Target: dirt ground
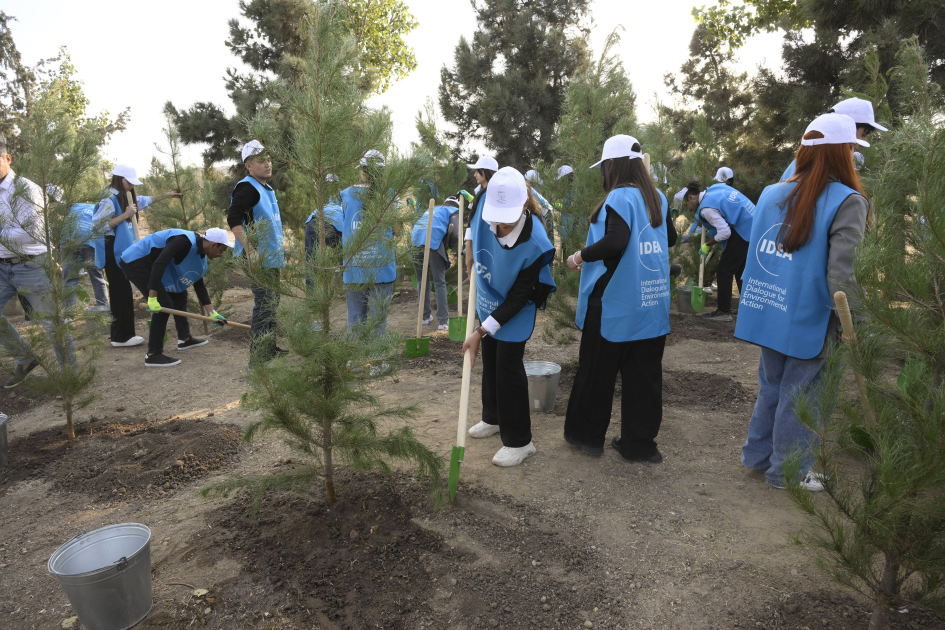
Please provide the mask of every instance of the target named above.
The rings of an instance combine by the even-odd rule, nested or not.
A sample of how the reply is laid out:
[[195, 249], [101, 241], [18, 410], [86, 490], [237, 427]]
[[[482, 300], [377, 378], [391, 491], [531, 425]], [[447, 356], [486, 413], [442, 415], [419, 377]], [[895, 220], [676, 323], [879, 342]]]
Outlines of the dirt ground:
[[[122, 522], [142, 522], [152, 529], [153, 610], [139, 628], [394, 629], [654, 628], [659, 629], [779, 628], [802, 630], [865, 628], [869, 605], [835, 585], [816, 569], [811, 552], [789, 544], [790, 534], [805, 526], [786, 495], [741, 466], [738, 458], [756, 393], [758, 350], [731, 337], [734, 326], [674, 313], [664, 360], [664, 421], [659, 440], [663, 464], [627, 463], [610, 448], [600, 460], [584, 456], [562, 441], [564, 414], [576, 366], [578, 344], [548, 346], [537, 333], [527, 345], [526, 358], [558, 362], [563, 371], [554, 412], [531, 415], [537, 454], [518, 467], [503, 470], [490, 464], [500, 439], [468, 440], [457, 503], [438, 511], [431, 509], [427, 489], [407, 475], [340, 475], [338, 504], [328, 509], [320, 489], [308, 495], [281, 492], [265, 497], [259, 517], [251, 518], [246, 495], [205, 500], [197, 491], [214, 480], [290, 470], [298, 459], [272, 434], [248, 444], [238, 442], [240, 432], [255, 416], [240, 407], [248, 345], [246, 333], [233, 329], [211, 332], [209, 345], [179, 354], [181, 366], [159, 370], [142, 369], [144, 348], [108, 348], [100, 366], [95, 402], [79, 413], [79, 440], [70, 444], [62, 430], [64, 420], [55, 400], [34, 396], [23, 388], [0, 393], [0, 410], [9, 415], [10, 463], [0, 475], [0, 629], [55, 629], [74, 614], [63, 591], [45, 569], [50, 554], [79, 531]], [[429, 356], [405, 362], [397, 376], [377, 384], [388, 400], [419, 404], [423, 412], [411, 425], [426, 444], [448, 458], [455, 436], [462, 359], [459, 345], [427, 325], [433, 339]], [[389, 324], [406, 336], [413, 336], [416, 292], [404, 289], [394, 305]], [[921, 610], [896, 612], [893, 628], [944, 628], [943, 621]], [[248, 321], [253, 298], [245, 286], [227, 292], [234, 320]], [[474, 371], [469, 423], [479, 421], [479, 366]], [[611, 435], [619, 431], [619, 386]], [[332, 319], [340, 326], [345, 319], [340, 305]]]

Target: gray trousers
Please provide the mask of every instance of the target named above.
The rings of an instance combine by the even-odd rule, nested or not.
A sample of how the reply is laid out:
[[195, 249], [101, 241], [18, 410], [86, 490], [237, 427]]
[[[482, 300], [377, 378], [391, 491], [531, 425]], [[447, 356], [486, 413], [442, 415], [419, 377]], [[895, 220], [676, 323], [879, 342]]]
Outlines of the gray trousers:
[[[429, 264], [430, 271], [425, 291], [423, 320], [431, 319], [431, 302], [430, 279], [435, 288], [437, 307], [437, 321], [439, 325], [448, 325], [449, 317], [447, 287], [445, 276], [448, 266], [447, 262], [437, 251], [430, 251]], [[423, 248], [416, 248], [413, 261], [418, 284], [422, 281], [423, 253]]]

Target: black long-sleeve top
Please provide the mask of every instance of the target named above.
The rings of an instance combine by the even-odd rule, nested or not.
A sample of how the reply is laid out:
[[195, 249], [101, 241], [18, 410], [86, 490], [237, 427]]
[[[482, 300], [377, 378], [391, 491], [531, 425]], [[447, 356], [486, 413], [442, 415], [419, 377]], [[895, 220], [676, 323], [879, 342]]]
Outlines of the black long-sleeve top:
[[[176, 264], [181, 264], [190, 252], [192, 247], [196, 247], [202, 258], [206, 255], [203, 252], [203, 236], [197, 235], [195, 245], [192, 245], [187, 235], [178, 235], [168, 238], [163, 248], [152, 248], [148, 254], [130, 263], [150, 266], [150, 274], [148, 286], [149, 290], [159, 290], [163, 287], [162, 278], [167, 265], [172, 261]], [[192, 286], [201, 305], [210, 305], [211, 301], [203, 279], [199, 278]]]
[[[520, 271], [515, 281], [509, 290], [504, 301], [491, 313], [491, 317], [502, 326], [508, 322], [524, 308], [528, 302], [533, 301], [539, 306], [543, 305], [551, 291], [551, 287], [539, 282], [539, 275], [542, 268], [549, 263], [540, 258], [531, 265]], [[514, 245], [504, 248], [511, 249], [530, 240], [532, 231], [534, 218], [530, 212], [525, 219], [525, 224]]]
[[254, 215], [253, 210], [260, 200], [260, 195], [257, 189], [250, 182], [240, 182], [233, 190], [231, 204], [227, 216], [227, 221], [228, 225], [231, 229], [238, 226], [249, 225], [254, 222]]

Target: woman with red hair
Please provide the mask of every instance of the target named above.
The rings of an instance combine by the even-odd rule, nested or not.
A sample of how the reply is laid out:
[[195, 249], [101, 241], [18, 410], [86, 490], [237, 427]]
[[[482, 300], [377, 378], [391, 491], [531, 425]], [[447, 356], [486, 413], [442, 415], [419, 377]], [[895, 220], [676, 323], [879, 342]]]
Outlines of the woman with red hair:
[[820, 437], [799, 422], [793, 401], [800, 392], [814, 397], [825, 369], [825, 350], [838, 338], [840, 324], [832, 308], [832, 296], [837, 290], [847, 291], [855, 307], [856, 292], [852, 261], [867, 221], [869, 206], [854, 166], [853, 145], [870, 146], [857, 138], [855, 121], [841, 114], [824, 114], [809, 124], [797, 154], [795, 174], [786, 181], [767, 187], [759, 199], [754, 216], [735, 336], [760, 346], [759, 380], [760, 388], [742, 451], [742, 462], [746, 467], [764, 472], [767, 483], [777, 488], [785, 487], [785, 461], [797, 452], [800, 456], [801, 487], [813, 491], [822, 490], [824, 477], [811, 471]]

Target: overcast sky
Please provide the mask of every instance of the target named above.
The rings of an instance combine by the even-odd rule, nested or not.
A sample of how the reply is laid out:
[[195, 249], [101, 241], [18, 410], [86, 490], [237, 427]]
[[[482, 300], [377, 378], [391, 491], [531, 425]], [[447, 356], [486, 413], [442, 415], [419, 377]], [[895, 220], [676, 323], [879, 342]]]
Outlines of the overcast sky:
[[[112, 160], [133, 165], [141, 175], [148, 168], [164, 124], [162, 105], [169, 100], [182, 109], [200, 101], [214, 102], [232, 114], [223, 79], [227, 67], [243, 68], [225, 46], [229, 19], [239, 16], [238, 0], [164, 0], [160, 2], [101, 0], [0, 0], [0, 9], [18, 18], [11, 24], [15, 41], [26, 64], [55, 55], [60, 46], [67, 46], [90, 103], [90, 113], [106, 110], [114, 114], [130, 106], [132, 119], [126, 131], [114, 136], [104, 153]], [[591, 12], [594, 22], [591, 41], [597, 54], [605, 37], [618, 23], [626, 27], [618, 50], [637, 95], [638, 118], [648, 120], [654, 91], [666, 98], [662, 75], [677, 70], [687, 57], [689, 40], [694, 26], [691, 9], [704, 0], [664, 0], [648, 3], [619, 0], [592, 0]], [[468, 0], [405, 0], [420, 24], [405, 40], [416, 52], [418, 69], [372, 102], [392, 108], [395, 121], [395, 142], [403, 148], [416, 138], [414, 118], [428, 96], [435, 98], [442, 64], [452, 64], [454, 48], [462, 35], [470, 38], [475, 29], [474, 13]], [[753, 73], [758, 66], [780, 67], [781, 35], [757, 35], [739, 53], [740, 66]], [[186, 157], [200, 165], [200, 146], [186, 147]]]

